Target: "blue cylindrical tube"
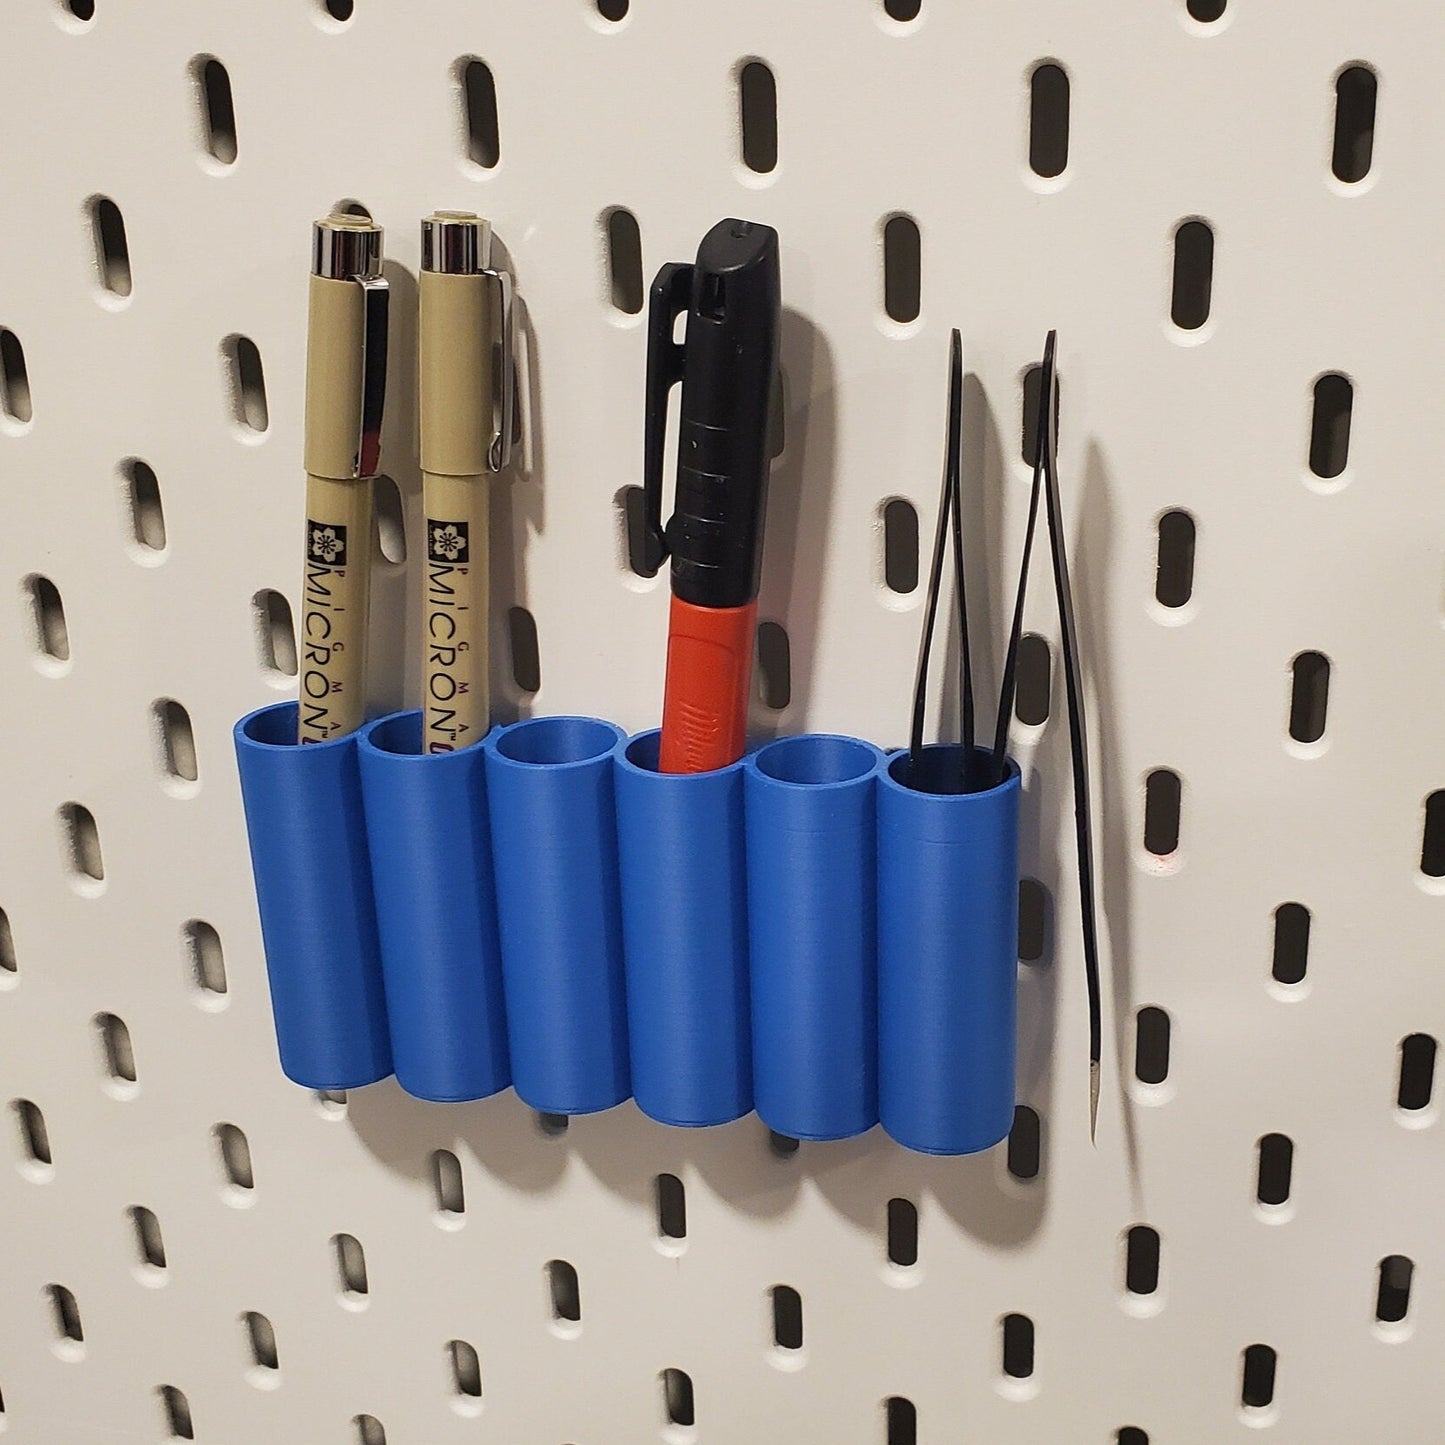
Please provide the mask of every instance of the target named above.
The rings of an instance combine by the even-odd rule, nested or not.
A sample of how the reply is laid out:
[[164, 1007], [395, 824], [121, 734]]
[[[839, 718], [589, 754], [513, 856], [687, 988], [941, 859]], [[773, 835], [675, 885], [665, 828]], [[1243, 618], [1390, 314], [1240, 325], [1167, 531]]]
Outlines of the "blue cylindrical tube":
[[393, 1056], [398, 1083], [416, 1098], [455, 1102], [487, 1096], [509, 1085], [510, 1079], [482, 749], [476, 745], [449, 753], [421, 754], [421, 712], [410, 710], [375, 721], [358, 734], [358, 748]]
[[288, 701], [254, 711], [235, 724], [234, 736], [282, 1070], [293, 1081], [313, 1089], [351, 1089], [379, 1080], [392, 1072], [385, 994], [372, 896], [355, 735], [304, 746], [297, 744], [297, 703]]
[[591, 718], [549, 717], [522, 721], [487, 735], [484, 748], [513, 1084], [524, 1101], [540, 1111], [567, 1114], [603, 1110], [628, 1098], [630, 1091], [613, 778], [612, 750], [624, 735], [614, 724]]
[[879, 1102], [881, 1123], [893, 1139], [911, 1149], [934, 1154], [963, 1154], [989, 1148], [1009, 1134], [1015, 1102], [1019, 769], [1011, 761], [1004, 782], [984, 792], [942, 792], [959, 773], [958, 745], [925, 748], [917, 775], [910, 779], [908, 754], [895, 755], [880, 778], [878, 803], [879, 949]]
[[858, 1134], [877, 1122], [876, 1015], [876, 776], [884, 755], [869, 743], [845, 737], [803, 735], [777, 740], [755, 753], [744, 766], [752, 995], [755, 1106], [771, 1129], [799, 1139], [834, 1139]]
[[706, 773], [666, 774], [658, 772], [659, 734], [655, 729], [628, 740], [616, 750], [616, 801], [633, 1095], [642, 1111], [660, 1122], [685, 1126], [720, 1124], [740, 1117], [752, 1108], [752, 1094], [742, 762]]

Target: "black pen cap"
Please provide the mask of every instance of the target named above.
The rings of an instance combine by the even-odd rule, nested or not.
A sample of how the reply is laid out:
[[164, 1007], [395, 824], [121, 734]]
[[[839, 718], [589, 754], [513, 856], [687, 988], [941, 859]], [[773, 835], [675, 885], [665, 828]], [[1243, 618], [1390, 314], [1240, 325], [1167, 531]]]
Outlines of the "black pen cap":
[[716, 224], [702, 240], [692, 272], [681, 386], [675, 509], [666, 531], [674, 594], [684, 601], [706, 607], [736, 607], [754, 601], [758, 590], [769, 463], [769, 408], [778, 361], [781, 296], [778, 235], [770, 226], [729, 218]]

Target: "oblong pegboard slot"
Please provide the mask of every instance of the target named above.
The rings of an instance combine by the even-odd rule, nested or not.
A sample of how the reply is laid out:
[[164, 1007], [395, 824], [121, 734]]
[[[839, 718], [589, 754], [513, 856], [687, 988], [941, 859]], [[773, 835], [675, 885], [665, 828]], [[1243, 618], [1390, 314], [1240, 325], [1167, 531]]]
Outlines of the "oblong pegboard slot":
[[195, 1440], [195, 1435], [192, 1413], [188, 1398], [177, 1386], [163, 1385], [157, 1388], [163, 1422], [170, 1438], [182, 1440]]
[[0, 410], [16, 424], [27, 424], [34, 418], [29, 375], [24, 350], [18, 337], [12, 330], [0, 326]]
[[1370, 173], [1373, 157], [1378, 85], [1374, 71], [1359, 64], [1345, 68], [1336, 79], [1335, 119], [1331, 166], [1335, 178], [1347, 184], [1359, 183]]
[[776, 82], [772, 71], [764, 61], [755, 59], [743, 64], [738, 75], [739, 107], [742, 161], [747, 168], [755, 173], [766, 174], [774, 170], [778, 161], [778, 127]]
[[1030, 78], [1029, 164], [1034, 174], [1042, 178], [1053, 178], [1062, 174], [1068, 163], [1070, 131], [1070, 83], [1066, 71], [1055, 62], [1047, 61], [1035, 67]]
[[192, 65], [200, 107], [205, 148], [212, 158], [225, 167], [234, 164], [238, 156], [238, 142], [234, 101], [229, 73], [224, 64], [214, 56], [198, 56]]
[[500, 133], [496, 83], [492, 70], [483, 59], [471, 57], [459, 62], [467, 156], [473, 163], [485, 169], [496, 168], [500, 159]]

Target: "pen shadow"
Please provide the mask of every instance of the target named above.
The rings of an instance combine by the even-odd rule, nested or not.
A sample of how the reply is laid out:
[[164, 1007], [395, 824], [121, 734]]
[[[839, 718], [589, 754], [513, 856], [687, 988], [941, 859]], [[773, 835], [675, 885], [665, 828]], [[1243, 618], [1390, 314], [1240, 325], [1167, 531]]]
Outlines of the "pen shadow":
[[[493, 544], [490, 583], [490, 654], [494, 722], [502, 725], [530, 715], [532, 693], [519, 686], [514, 648], [513, 608], [527, 609], [528, 596], [525, 558], [531, 537], [545, 531], [545, 449], [542, 425], [541, 376], [537, 335], [524, 301], [519, 296], [515, 298], [517, 413], [521, 434], [507, 471], [490, 481], [490, 519]], [[498, 242], [498, 264], [510, 264]]]
[[1080, 644], [1094, 687], [1093, 734], [1097, 764], [1096, 795], [1100, 802], [1100, 864], [1101, 916], [1106, 924], [1117, 1090], [1126, 1160], [1136, 1205], [1142, 1209], [1142, 1174], [1135, 1105], [1127, 1084], [1132, 1072], [1129, 1043], [1134, 994], [1132, 919], [1133, 866], [1129, 837], [1131, 787], [1123, 772], [1117, 680], [1109, 586], [1115, 529], [1108, 464], [1099, 443], [1092, 439], [1086, 449], [1075, 574], [1075, 598], [1080, 620]]
[[[784, 309], [781, 320], [780, 367], [783, 377], [783, 445], [770, 474], [759, 603], [760, 626], [768, 621], [782, 626], [788, 641], [785, 688], [780, 689], [781, 662], [771, 647], [760, 648], [758, 682], [750, 710], [749, 733], [765, 741], [782, 734], [807, 730], [823, 588], [827, 565], [829, 526], [836, 487], [837, 445], [837, 380], [832, 352], [824, 335], [801, 313]], [[782, 689], [788, 698], [783, 708], [769, 707], [763, 699], [777, 696]]]

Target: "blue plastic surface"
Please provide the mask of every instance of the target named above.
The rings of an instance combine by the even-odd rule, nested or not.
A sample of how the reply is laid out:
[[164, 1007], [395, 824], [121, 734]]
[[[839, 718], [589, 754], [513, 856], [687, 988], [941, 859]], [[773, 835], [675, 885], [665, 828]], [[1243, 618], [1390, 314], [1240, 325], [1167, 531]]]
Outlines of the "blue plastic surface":
[[641, 1110], [660, 1122], [688, 1127], [725, 1123], [752, 1109], [752, 1057], [750, 1028], [742, 762], [704, 774], [658, 773], [659, 732], [653, 729], [620, 744], [616, 752], [616, 800], [633, 1095]]
[[385, 995], [371, 887], [355, 735], [303, 747], [296, 743], [297, 704], [288, 702], [262, 708], [241, 719], [233, 729], [282, 1070], [295, 1082], [311, 1089], [348, 1089], [374, 1082], [392, 1073]]
[[802, 1139], [836, 1139], [861, 1133], [877, 1122], [876, 953], [876, 774], [885, 757], [876, 747], [856, 739], [802, 734], [768, 744], [745, 763], [745, 799], [751, 962], [755, 1107], [774, 1131]]
[[[917, 792], [898, 781], [909, 774], [907, 753], [894, 757], [878, 782], [879, 935], [879, 1100], [881, 1121], [892, 1138], [911, 1149], [934, 1154], [966, 1154], [991, 1147], [1009, 1134], [1015, 1103], [1019, 770], [1012, 762], [1005, 783], [983, 793]], [[958, 773], [958, 745], [925, 748], [919, 782], [926, 788]]]
[[551, 717], [526, 720], [492, 732], [483, 742], [513, 1081], [518, 1094], [536, 1110], [566, 1114], [603, 1110], [624, 1100], [630, 1093], [612, 754], [623, 733], [614, 724], [591, 718]]
[[440, 1101], [475, 1099], [495, 1093], [511, 1083], [494, 897], [483, 756], [480, 744], [450, 753], [421, 754], [421, 712], [409, 711], [378, 719], [358, 733], [358, 749], [393, 1056], [398, 1083], [415, 1097]]

